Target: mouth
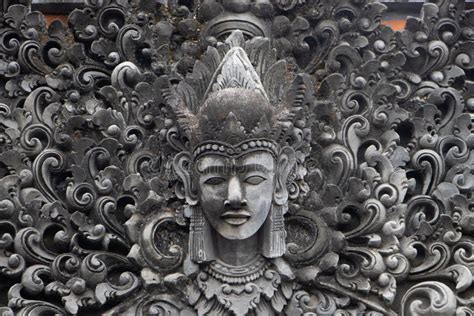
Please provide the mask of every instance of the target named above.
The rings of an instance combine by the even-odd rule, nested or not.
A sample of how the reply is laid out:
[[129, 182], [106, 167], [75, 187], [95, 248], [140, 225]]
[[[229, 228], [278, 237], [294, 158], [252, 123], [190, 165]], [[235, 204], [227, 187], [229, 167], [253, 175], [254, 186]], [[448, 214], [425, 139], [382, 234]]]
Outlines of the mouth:
[[250, 218], [251, 216], [249, 212], [241, 210], [237, 211], [228, 211], [222, 214], [221, 217], [229, 224], [234, 226], [238, 226], [243, 224], [247, 222]]

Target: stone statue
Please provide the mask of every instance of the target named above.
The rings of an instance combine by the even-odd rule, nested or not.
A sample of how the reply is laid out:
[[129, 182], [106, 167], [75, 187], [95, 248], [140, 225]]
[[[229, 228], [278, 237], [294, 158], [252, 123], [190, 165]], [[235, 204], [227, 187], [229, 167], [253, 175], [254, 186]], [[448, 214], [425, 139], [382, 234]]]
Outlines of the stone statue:
[[[287, 183], [288, 177], [295, 163], [295, 152], [282, 141], [281, 134], [290, 113], [284, 105], [280, 108], [271, 105], [260, 79], [242, 47], [234, 47], [226, 55], [214, 74], [201, 106], [195, 115], [190, 113], [181, 117], [180, 124], [189, 128], [187, 132], [194, 151], [177, 154], [174, 165], [183, 183], [186, 200], [191, 207], [189, 247], [190, 260], [203, 265], [204, 269], [196, 278], [201, 297], [194, 302], [200, 314], [223, 312], [229, 310], [238, 315], [246, 315], [250, 312], [270, 314], [272, 299], [277, 295], [281, 295], [278, 313], [288, 298], [279, 287], [282, 280], [269, 259], [282, 257], [286, 250], [284, 219], [288, 200]], [[216, 301], [211, 309], [205, 307], [209, 300]], [[177, 108], [182, 114], [187, 112], [183, 109]]]
[[0, 270], [0, 306], [0, 315], [306, 315], [472, 315], [473, 240], [474, 136], [474, 59], [473, 12], [464, 10], [463, 1], [438, 1], [424, 4], [420, 18], [407, 18], [406, 29], [396, 32], [380, 23], [385, 6], [373, 0], [346, 1], [290, 0], [219, 0], [181, 1], [115, 0], [89, 1], [69, 15], [67, 26], [54, 22], [47, 26], [41, 13], [30, 11], [27, 1], [10, 0], [0, 14]]

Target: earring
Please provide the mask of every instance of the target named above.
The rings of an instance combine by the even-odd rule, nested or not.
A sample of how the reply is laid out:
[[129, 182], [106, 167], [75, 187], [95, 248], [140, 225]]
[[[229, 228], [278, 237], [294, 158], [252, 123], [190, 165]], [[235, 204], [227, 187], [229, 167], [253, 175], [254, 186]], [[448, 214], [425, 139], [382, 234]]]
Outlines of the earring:
[[207, 219], [206, 219], [202, 210], [199, 206], [191, 206], [192, 210], [190, 221], [189, 251], [191, 260], [198, 263], [212, 260], [215, 258], [212, 239], [210, 235], [211, 234], [209, 225]]
[[203, 212], [200, 208], [196, 207], [192, 207], [192, 213], [190, 221], [189, 251], [190, 251], [191, 260], [197, 262], [201, 262], [205, 260], [205, 255], [203, 238], [204, 218]]
[[286, 250], [286, 233], [284, 225], [283, 206], [274, 206], [272, 209], [272, 228], [271, 233], [272, 237], [271, 242], [271, 252], [277, 257], [282, 256]]
[[264, 233], [263, 241], [262, 246], [262, 253], [265, 257], [269, 258], [273, 258], [280, 257], [285, 254], [286, 248], [286, 233], [284, 223], [284, 219], [283, 215], [285, 206], [279, 206], [274, 203], [270, 212], [269, 216], [266, 220], [263, 233]]

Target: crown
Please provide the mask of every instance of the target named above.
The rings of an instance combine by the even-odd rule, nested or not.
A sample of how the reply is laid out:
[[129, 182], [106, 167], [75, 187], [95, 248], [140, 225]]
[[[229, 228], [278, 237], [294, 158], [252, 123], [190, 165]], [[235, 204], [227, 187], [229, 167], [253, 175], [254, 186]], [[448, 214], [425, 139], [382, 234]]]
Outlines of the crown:
[[202, 58], [195, 63], [192, 73], [188, 74], [176, 87], [167, 82], [161, 89], [165, 101], [170, 107], [175, 115], [178, 124], [188, 140], [189, 151], [193, 152], [195, 157], [210, 153], [235, 156], [249, 151], [266, 150], [272, 153], [277, 153], [280, 146], [288, 145], [291, 139], [288, 134], [305, 102], [310, 86], [304, 76], [295, 76], [292, 85], [286, 81], [292, 75], [288, 73], [285, 60], [277, 61], [275, 52], [268, 39], [258, 37], [245, 41], [242, 31], [234, 31], [225, 42], [209, 48]]

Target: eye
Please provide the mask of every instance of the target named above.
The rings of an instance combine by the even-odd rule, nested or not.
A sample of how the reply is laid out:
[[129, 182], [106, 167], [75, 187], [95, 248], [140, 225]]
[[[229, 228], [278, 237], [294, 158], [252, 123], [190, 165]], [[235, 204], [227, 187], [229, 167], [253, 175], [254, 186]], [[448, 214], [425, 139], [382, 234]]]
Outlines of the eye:
[[204, 182], [204, 183], [208, 185], [218, 185], [223, 183], [227, 180], [225, 178], [219, 177], [213, 177], [208, 179]]
[[266, 180], [267, 179], [261, 176], [255, 175], [256, 176], [251, 176], [245, 179], [245, 182], [252, 185], [257, 185]]

